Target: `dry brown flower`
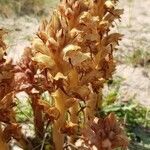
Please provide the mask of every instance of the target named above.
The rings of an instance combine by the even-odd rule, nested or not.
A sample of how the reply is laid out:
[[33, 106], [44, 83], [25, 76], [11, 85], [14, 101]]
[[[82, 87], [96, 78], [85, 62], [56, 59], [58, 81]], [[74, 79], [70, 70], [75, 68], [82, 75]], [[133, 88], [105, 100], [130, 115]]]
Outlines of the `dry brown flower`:
[[83, 136], [87, 145], [93, 146], [93, 145], [97, 147], [98, 149], [99, 150], [110, 150], [121, 147], [122, 148], [126, 149], [128, 145], [128, 139], [125, 134], [123, 128], [119, 122], [117, 120], [113, 112], [103, 119], [101, 118], [96, 118], [88, 124], [87, 128], [83, 130]]
[[8, 94], [1, 100], [0, 101], [0, 122], [3, 122], [8, 124], [12, 122], [15, 122], [14, 113], [12, 110], [12, 108], [16, 105], [13, 101], [14, 93], [12, 92]]

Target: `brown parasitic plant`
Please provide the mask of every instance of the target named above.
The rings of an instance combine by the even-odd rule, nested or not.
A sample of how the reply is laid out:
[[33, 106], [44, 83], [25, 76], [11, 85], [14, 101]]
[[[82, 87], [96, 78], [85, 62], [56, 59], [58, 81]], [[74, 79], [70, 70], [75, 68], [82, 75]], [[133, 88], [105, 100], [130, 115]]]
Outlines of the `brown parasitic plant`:
[[[115, 26], [115, 20], [120, 20], [120, 15], [123, 14], [123, 10], [117, 8], [117, 0], [62, 0], [53, 14], [50, 20], [44, 20], [40, 26], [37, 35], [34, 39], [30, 48], [26, 48], [24, 53], [19, 63], [12, 65], [10, 61], [5, 61], [3, 57], [6, 46], [2, 39], [3, 34], [0, 33], [0, 67], [1, 71], [0, 82], [0, 86], [6, 84], [4, 92], [1, 87], [0, 94], [0, 112], [4, 112], [5, 118], [0, 113], [0, 121], [7, 124], [3, 131], [1, 130], [0, 138], [4, 140], [3, 144], [7, 146], [8, 142], [12, 137], [18, 141], [24, 149], [30, 149], [34, 148], [33, 141], [38, 139], [39, 145], [45, 136], [45, 129], [52, 133], [51, 135], [52, 143], [49, 139], [49, 143], [53, 145], [52, 149], [59, 150], [65, 149], [67, 143], [69, 143], [67, 147], [70, 145], [76, 145], [76, 141], [82, 139], [84, 144], [81, 149], [90, 149], [94, 146], [99, 150], [109, 150], [120, 147], [126, 148], [128, 144], [128, 141], [121, 126], [113, 113], [103, 118], [96, 118], [96, 114], [101, 107], [102, 99], [102, 89], [104, 84], [112, 75], [115, 69], [115, 61], [113, 57], [113, 53], [122, 37], [120, 33], [113, 32], [112, 28]], [[30, 96], [34, 120], [35, 135], [34, 140], [29, 139], [23, 135], [20, 125], [16, 122], [15, 115], [13, 108], [15, 105], [13, 97], [20, 91], [24, 91]], [[42, 94], [47, 91], [51, 98], [51, 103], [42, 99]], [[3, 73], [5, 73], [9, 71], [10, 77], [4, 82], [5, 79]], [[1, 105], [7, 106], [1, 108]], [[11, 86], [8, 87], [7, 82]]]

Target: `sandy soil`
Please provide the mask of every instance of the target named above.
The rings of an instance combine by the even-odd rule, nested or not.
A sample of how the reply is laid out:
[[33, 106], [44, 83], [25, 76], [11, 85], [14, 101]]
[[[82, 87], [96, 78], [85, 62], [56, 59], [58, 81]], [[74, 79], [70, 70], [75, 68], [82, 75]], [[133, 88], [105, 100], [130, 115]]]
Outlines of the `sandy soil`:
[[[124, 14], [122, 17], [122, 21], [120, 25], [119, 26], [119, 31], [125, 35], [120, 45], [120, 51], [119, 55], [121, 55], [125, 58], [126, 56], [127, 58], [130, 53], [132, 53], [137, 50], [140, 49], [144, 52], [148, 52], [149, 54], [147, 57], [150, 59], [150, 18], [149, 20], [150, 14], [150, 10], [149, 8], [150, 4], [150, 0], [144, 0], [146, 1], [138, 0], [123, 0], [120, 5], [124, 8]], [[126, 95], [126, 100], [134, 95], [136, 100], [137, 100], [144, 105], [150, 107], [150, 68], [142, 67], [138, 67], [134, 68], [133, 66], [126, 64], [121, 64], [123, 65], [118, 65], [117, 69], [116, 74], [124, 78], [125, 78], [125, 80], [121, 86], [120, 93], [121, 91], [122, 95]]]

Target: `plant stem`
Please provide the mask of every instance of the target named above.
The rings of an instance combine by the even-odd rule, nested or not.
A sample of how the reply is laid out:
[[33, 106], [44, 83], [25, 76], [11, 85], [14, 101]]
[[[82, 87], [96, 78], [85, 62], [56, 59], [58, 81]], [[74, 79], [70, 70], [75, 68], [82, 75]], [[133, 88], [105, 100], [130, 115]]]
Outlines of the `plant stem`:
[[0, 150], [9, 150], [8, 144], [3, 140], [2, 133], [2, 129], [0, 124]]
[[60, 115], [58, 119], [58, 121], [57, 119], [53, 126], [53, 141], [55, 145], [55, 150], [61, 150], [63, 149], [64, 141], [64, 135], [60, 133], [60, 129], [65, 123], [65, 114], [66, 112], [65, 107], [65, 103], [66, 97], [64, 93], [59, 89], [57, 91], [52, 94], [55, 101], [55, 106], [58, 110], [59, 108]]
[[[73, 107], [70, 108], [70, 121], [75, 124], [78, 124], [78, 102], [76, 102]], [[73, 145], [76, 139], [76, 135], [72, 135], [70, 139], [70, 141]]]
[[86, 124], [89, 120], [94, 119], [94, 117], [96, 110], [98, 102], [98, 95], [95, 93], [91, 93], [89, 97], [90, 97], [88, 101], [87, 102], [87, 106], [85, 110], [85, 117], [86, 121], [85, 119], [85, 126]]
[[33, 95], [31, 101], [32, 99], [32, 106], [34, 117], [34, 121], [35, 133], [37, 138], [43, 139], [44, 135], [44, 123], [42, 115], [42, 110], [41, 112], [37, 106], [39, 106], [37, 104], [39, 97], [38, 95]]

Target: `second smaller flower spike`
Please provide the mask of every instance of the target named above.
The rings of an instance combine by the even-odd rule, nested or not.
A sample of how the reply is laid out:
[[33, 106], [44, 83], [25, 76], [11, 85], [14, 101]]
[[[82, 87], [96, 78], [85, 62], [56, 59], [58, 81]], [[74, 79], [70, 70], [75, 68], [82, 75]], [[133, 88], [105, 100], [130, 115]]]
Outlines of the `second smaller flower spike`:
[[90, 121], [92, 122], [89, 122], [87, 129], [83, 129], [83, 138], [85, 142], [86, 145], [90, 147], [95, 146], [96, 146], [98, 150], [107, 150], [107, 149], [111, 150], [115, 149], [119, 147], [125, 149], [127, 149], [128, 144], [128, 139], [125, 134], [121, 125], [117, 120], [114, 114], [115, 113], [110, 113], [107, 117], [103, 118], [93, 118], [95, 119]]

